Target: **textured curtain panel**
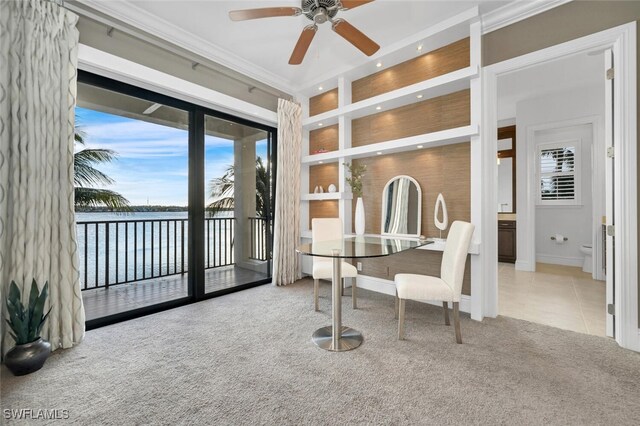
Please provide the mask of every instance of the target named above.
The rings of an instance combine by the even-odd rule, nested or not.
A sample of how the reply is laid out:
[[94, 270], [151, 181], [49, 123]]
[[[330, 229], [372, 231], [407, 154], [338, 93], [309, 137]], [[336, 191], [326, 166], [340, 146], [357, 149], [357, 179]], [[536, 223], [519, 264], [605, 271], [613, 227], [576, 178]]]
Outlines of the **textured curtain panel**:
[[35, 277], [41, 289], [46, 280], [50, 286], [48, 304], [53, 307], [41, 335], [56, 348], [68, 348], [81, 341], [84, 335], [84, 313], [80, 288], [75, 227], [73, 181], [73, 144], [77, 65], [78, 32], [76, 28], [78, 16], [48, 1], [34, 0], [0, 1], [0, 282], [2, 309], [2, 355], [14, 344], [7, 332], [5, 302], [9, 281], [14, 280], [22, 288], [23, 302], [27, 301], [31, 281]]
[[302, 130], [300, 105], [283, 99], [279, 99], [278, 108], [278, 123], [277, 172], [275, 202], [274, 233], [273, 262], [273, 284], [278, 285], [286, 285], [292, 283], [301, 277], [301, 272], [299, 258], [295, 250], [300, 241], [300, 171]]

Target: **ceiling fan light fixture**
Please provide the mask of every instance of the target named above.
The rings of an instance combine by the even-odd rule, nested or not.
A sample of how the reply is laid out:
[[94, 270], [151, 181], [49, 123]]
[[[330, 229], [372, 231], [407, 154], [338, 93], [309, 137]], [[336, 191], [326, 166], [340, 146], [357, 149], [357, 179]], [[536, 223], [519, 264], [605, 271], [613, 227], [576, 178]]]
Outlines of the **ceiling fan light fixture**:
[[304, 28], [294, 48], [289, 61], [289, 65], [297, 65], [301, 64], [316, 33], [318, 24], [330, 22], [332, 26], [332, 30], [369, 57], [379, 50], [380, 46], [352, 25], [341, 18], [334, 19], [340, 11], [357, 8], [374, 0], [301, 0], [301, 7], [274, 7], [239, 10], [233, 10], [229, 12], [230, 19], [234, 21], [242, 21], [265, 18], [303, 15], [314, 23]]

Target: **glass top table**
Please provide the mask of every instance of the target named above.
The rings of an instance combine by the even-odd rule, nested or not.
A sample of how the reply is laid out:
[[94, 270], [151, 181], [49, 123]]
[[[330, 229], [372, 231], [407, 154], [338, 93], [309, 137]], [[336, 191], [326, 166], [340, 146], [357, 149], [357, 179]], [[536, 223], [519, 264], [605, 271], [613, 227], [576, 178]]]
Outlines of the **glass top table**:
[[[312, 340], [320, 348], [331, 351], [345, 351], [357, 348], [363, 342], [363, 336], [359, 331], [342, 325], [341, 314], [341, 299], [342, 261], [346, 258], [370, 258], [387, 256], [432, 243], [433, 242], [421, 239], [411, 239], [395, 238], [391, 236], [354, 236], [336, 240], [319, 241], [299, 246], [296, 251], [304, 255], [328, 258], [333, 259], [332, 282], [332, 325], [320, 328], [313, 333]], [[334, 330], [341, 331], [334, 334]]]

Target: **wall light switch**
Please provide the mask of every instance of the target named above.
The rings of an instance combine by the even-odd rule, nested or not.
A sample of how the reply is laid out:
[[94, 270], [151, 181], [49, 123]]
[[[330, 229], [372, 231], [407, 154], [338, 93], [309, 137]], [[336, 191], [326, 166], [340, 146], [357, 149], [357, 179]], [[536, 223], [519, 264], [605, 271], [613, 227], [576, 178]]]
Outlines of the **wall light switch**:
[[361, 262], [357, 262], [357, 271], [360, 271], [361, 273], [362, 269], [362, 264]]

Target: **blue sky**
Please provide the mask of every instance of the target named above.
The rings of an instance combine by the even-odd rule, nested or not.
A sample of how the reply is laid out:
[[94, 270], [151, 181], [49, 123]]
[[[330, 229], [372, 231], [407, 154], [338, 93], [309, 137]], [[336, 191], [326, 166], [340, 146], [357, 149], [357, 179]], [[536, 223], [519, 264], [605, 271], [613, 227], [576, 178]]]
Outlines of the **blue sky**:
[[[112, 149], [118, 154], [118, 159], [111, 163], [101, 164], [97, 168], [115, 180], [114, 184], [104, 188], [118, 192], [128, 199], [132, 205], [173, 205], [186, 206], [188, 198], [188, 131], [119, 116], [76, 107], [76, 125], [85, 133], [86, 147]], [[233, 141], [206, 135], [205, 140], [205, 176], [208, 183], [211, 178], [222, 176], [227, 167], [233, 164]], [[265, 140], [257, 142], [256, 153], [266, 160], [267, 144]]]

